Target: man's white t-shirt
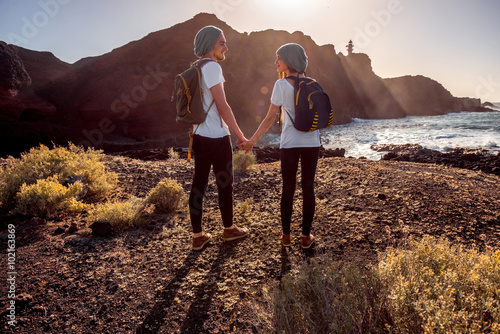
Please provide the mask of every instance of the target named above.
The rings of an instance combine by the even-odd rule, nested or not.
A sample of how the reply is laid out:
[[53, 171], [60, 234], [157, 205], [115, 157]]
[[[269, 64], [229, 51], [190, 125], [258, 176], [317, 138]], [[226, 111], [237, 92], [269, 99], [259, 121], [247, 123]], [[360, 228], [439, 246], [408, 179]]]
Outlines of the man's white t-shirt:
[[297, 130], [290, 119], [290, 115], [295, 122], [294, 88], [293, 85], [284, 78], [276, 81], [273, 90], [271, 98], [271, 103], [277, 106], [281, 106], [285, 109], [282, 116], [283, 117], [282, 130], [280, 142], [280, 148], [314, 147], [321, 147], [319, 130], [308, 132]]
[[[212, 105], [213, 98], [210, 88], [220, 83], [226, 82], [223, 75], [221, 66], [216, 61], [209, 61], [201, 69], [201, 87], [203, 94], [203, 106], [206, 113], [208, 111], [205, 121], [198, 125], [194, 125], [193, 131], [196, 131], [195, 134], [205, 137], [212, 138], [219, 138], [227, 136], [230, 134], [229, 129], [225, 122], [221, 118], [218, 112], [215, 102]], [[208, 109], [212, 103], [211, 107], [209, 111]]]

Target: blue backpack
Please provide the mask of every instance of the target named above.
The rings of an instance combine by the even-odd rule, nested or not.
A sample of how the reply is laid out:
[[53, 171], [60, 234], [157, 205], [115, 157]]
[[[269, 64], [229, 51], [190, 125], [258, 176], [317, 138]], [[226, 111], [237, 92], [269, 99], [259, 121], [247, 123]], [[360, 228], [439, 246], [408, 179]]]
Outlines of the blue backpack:
[[286, 77], [294, 80], [295, 116], [295, 122], [289, 114], [289, 116], [294, 126], [298, 130], [308, 132], [332, 126], [333, 116], [333, 112], [329, 97], [318, 82], [312, 78], [306, 77], [301, 78], [292, 76]]

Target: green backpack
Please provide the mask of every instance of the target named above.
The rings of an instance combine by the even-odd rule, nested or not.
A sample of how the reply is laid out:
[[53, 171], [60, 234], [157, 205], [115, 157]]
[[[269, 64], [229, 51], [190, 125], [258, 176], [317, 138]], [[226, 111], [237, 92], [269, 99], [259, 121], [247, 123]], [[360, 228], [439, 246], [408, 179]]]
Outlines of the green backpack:
[[[208, 59], [203, 59], [192, 62], [189, 68], [175, 77], [174, 82], [174, 93], [176, 96], [176, 122], [184, 124], [200, 124], [204, 122], [208, 112], [214, 103], [213, 99], [206, 113], [203, 107], [203, 92], [200, 85], [201, 77], [201, 68], [207, 63], [214, 60]], [[193, 142], [193, 137], [198, 127], [197, 127], [194, 133], [191, 128], [189, 133], [190, 137], [187, 161], [190, 161]]]
[[176, 122], [184, 124], [200, 124], [204, 122], [207, 114], [214, 102], [213, 100], [206, 112], [203, 108], [203, 94], [200, 83], [201, 79], [201, 68], [208, 62], [214, 60], [208, 59], [203, 59], [191, 63], [190, 67], [182, 73], [176, 75], [174, 82], [174, 93], [176, 96]]

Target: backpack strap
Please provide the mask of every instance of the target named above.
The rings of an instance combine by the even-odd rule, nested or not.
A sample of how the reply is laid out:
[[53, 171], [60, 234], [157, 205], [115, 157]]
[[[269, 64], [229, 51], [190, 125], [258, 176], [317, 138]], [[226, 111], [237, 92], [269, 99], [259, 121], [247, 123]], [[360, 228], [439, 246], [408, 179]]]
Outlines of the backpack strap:
[[[215, 60], [209, 59], [200, 59], [190, 64], [192, 65], [189, 66], [196, 67], [196, 70], [197, 68], [199, 78], [199, 82], [201, 82], [201, 68], [207, 63]], [[188, 154], [187, 161], [189, 162], [191, 158], [191, 156], [193, 141], [194, 136], [200, 125], [199, 123], [194, 131], [193, 132], [194, 125], [189, 131], [190, 140], [189, 143]], [[214, 98], [206, 111], [206, 115], [210, 111], [215, 102]], [[199, 84], [200, 90], [200, 95], [203, 96], [203, 92], [201, 88], [201, 84]], [[222, 118], [220, 118], [221, 122], [221, 127], [223, 127], [222, 120]]]
[[[203, 92], [201, 88], [201, 68], [207, 63], [214, 60], [206, 58], [202, 59], [200, 59], [192, 63], [191, 66], [196, 66], [198, 70], [198, 74], [199, 78], [198, 77], [200, 84], [199, 83], [200, 90], [200, 96], [203, 96]], [[206, 112], [207, 115], [210, 110], [215, 101], [213, 100], [210, 105]], [[222, 120], [221, 118], [221, 127], [223, 127]]]
[[[281, 115], [284, 109], [290, 119], [293, 125], [295, 126], [294, 120], [293, 119], [289, 112], [282, 106], [281, 105], [280, 112], [280, 117], [279, 122], [281, 127]], [[294, 81], [294, 94], [295, 92], [295, 81], [300, 78], [299, 77], [293, 76], [288, 76], [284, 78], [287, 79], [293, 79]]]
[[[198, 73], [198, 79], [200, 92], [200, 96], [203, 96], [203, 92], [201, 88], [201, 69], [204, 65], [210, 61], [214, 61], [210, 59], [200, 59], [190, 64], [190, 66], [196, 68], [196, 69]], [[189, 131], [189, 137], [190, 137], [188, 150], [188, 154], [187, 161], [189, 162], [191, 159], [191, 155], [193, 143], [194, 136], [200, 125], [199, 123], [194, 131], [193, 132], [194, 125]], [[208, 113], [214, 103], [213, 99], [206, 113]]]
[[[291, 121], [294, 126], [295, 126], [295, 123], [292, 117], [289, 112], [285, 109], [285, 111]], [[282, 105], [281, 107], [282, 111], [284, 109]]]
[[[189, 134], [190, 138], [189, 142], [188, 153], [187, 161], [189, 162], [191, 159], [191, 155], [193, 143], [194, 136], [200, 125], [199, 123], [194, 131], [193, 132], [194, 125], [191, 129], [190, 127]], [[211, 108], [215, 101], [213, 100], [208, 109], [207, 113]], [[222, 124], [222, 119], [221, 122]]]
[[[208, 62], [215, 61], [215, 60], [204, 58], [205, 59], [200, 59], [192, 63], [191, 66], [195, 66], [198, 67], [198, 82], [201, 82], [201, 68], [207, 64]], [[213, 105], [215, 101], [216, 100], [212, 100], [212, 102], [208, 108], [206, 113], [208, 114]], [[221, 129], [223, 127], [222, 122], [222, 117], [221, 119], [219, 115], [220, 121], [220, 125]], [[203, 92], [201, 88], [201, 83], [200, 86], [200, 96], [203, 96]], [[198, 128], [195, 129], [198, 130]]]

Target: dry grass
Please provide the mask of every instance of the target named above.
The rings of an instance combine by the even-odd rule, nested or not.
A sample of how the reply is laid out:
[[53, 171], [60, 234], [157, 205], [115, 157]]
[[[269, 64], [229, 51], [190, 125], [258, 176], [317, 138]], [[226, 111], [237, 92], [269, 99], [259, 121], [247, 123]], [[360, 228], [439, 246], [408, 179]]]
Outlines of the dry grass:
[[446, 240], [426, 236], [419, 241], [410, 239], [408, 249], [390, 249], [381, 258], [378, 265], [367, 269], [352, 263], [340, 265], [320, 258], [303, 263], [294, 271], [283, 277], [280, 283], [267, 289], [267, 308], [259, 310], [258, 315], [265, 332], [282, 333], [498, 333], [500, 329], [500, 251], [487, 251], [483, 253], [453, 245]]
[[154, 205], [157, 212], [166, 213], [171, 213], [179, 209], [186, 200], [186, 196], [182, 187], [177, 181], [171, 179], [165, 178], [159, 182], [156, 187], [151, 190], [146, 199], [146, 203]]
[[254, 153], [253, 152], [245, 153], [245, 151], [241, 150], [236, 152], [233, 156], [233, 162], [234, 170], [237, 171], [242, 172], [246, 172], [252, 168], [256, 163], [256, 157]]
[[104, 222], [109, 222], [113, 228], [114, 231], [118, 233], [123, 231], [131, 227], [135, 227], [147, 225], [149, 222], [143, 215], [143, 213], [146, 208], [144, 199], [133, 197], [126, 201], [111, 202], [98, 204], [96, 205], [90, 210], [88, 220], [91, 223], [99, 221]]
[[410, 240], [409, 250], [397, 249], [389, 249], [386, 257], [380, 260], [377, 272], [387, 288], [388, 296], [390, 300], [389, 309], [394, 321], [394, 327], [397, 332], [404, 333], [420, 332], [429, 333], [498, 333], [500, 329], [500, 251], [485, 250], [482, 254], [473, 249], [466, 249], [461, 246], [453, 245], [445, 239], [437, 239], [426, 235], [421, 241]]
[[[117, 183], [117, 174], [108, 171], [102, 162], [104, 155], [99, 151], [78, 147], [70, 143], [68, 147], [57, 147], [50, 149], [43, 145], [33, 148], [28, 153], [23, 153], [19, 159], [11, 157], [7, 158], [7, 167], [0, 172], [0, 201], [4, 211], [13, 209], [17, 212], [29, 215], [36, 214], [52, 214], [56, 208], [63, 207], [62, 202], [66, 205], [73, 201], [69, 199], [82, 190], [75, 192], [75, 184], [79, 184], [85, 188], [85, 194], [80, 194], [82, 198], [76, 198], [77, 202], [85, 197], [85, 201], [102, 199], [113, 190]], [[39, 209], [30, 209], [29, 205], [36, 205]]]
[[76, 201], [75, 195], [82, 191], [83, 186], [81, 182], [77, 182], [67, 187], [57, 182], [56, 177], [48, 177], [50, 178], [37, 180], [35, 184], [28, 185], [23, 184], [16, 196], [16, 206], [13, 212], [28, 216], [35, 216], [51, 218], [56, 217], [57, 214], [65, 214], [82, 211], [87, 207], [84, 203]]

